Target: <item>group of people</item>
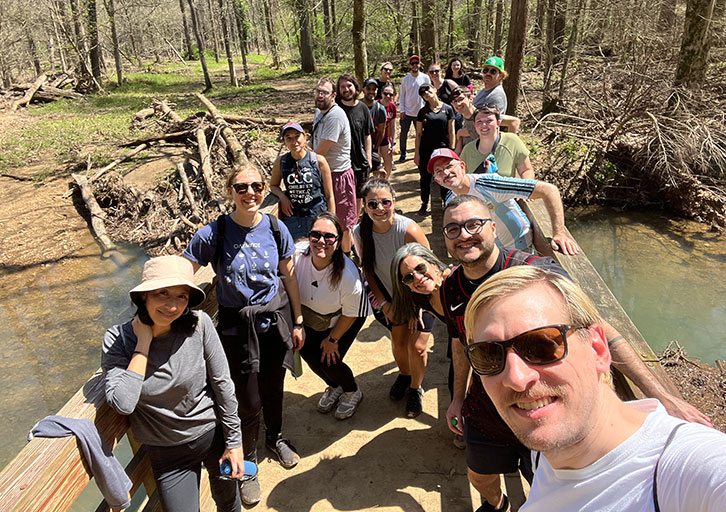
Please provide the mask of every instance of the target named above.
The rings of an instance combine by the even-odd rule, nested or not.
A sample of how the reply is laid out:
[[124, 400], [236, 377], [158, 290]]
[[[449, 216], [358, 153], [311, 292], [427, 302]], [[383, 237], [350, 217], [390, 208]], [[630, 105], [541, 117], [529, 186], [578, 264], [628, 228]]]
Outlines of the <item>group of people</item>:
[[[295, 468], [301, 457], [282, 429], [285, 372], [293, 370], [295, 350], [326, 386], [316, 408], [343, 421], [354, 415], [365, 395], [344, 359], [370, 313], [388, 329], [398, 372], [389, 390], [391, 400], [404, 400], [406, 417], [414, 418], [423, 412], [424, 381], [432, 329], [437, 319], [448, 327], [450, 405], [445, 416], [457, 444], [465, 446], [469, 480], [483, 498], [479, 512], [508, 510], [508, 498], [500, 491], [500, 474], [519, 470], [533, 484], [528, 505], [534, 510], [581, 510], [588, 508], [589, 488], [577, 483], [598, 481], [594, 502], [609, 504], [592, 510], [642, 510], [652, 496], [663, 510], [722, 510], [725, 503], [723, 454], [693, 470], [694, 479], [711, 472], [721, 478], [683, 487], [676, 474], [681, 464], [700, 465], [696, 458], [719, 452], [725, 438], [713, 430], [691, 424], [678, 430], [676, 440], [664, 451], [661, 438], [686, 420], [710, 425], [708, 418], [684, 401], [668, 394], [621, 335], [596, 313], [577, 317], [593, 305], [580, 305], [582, 293], [553, 258], [538, 256], [532, 230], [516, 199], [542, 198], [553, 223], [552, 249], [574, 255], [580, 250], [565, 228], [562, 203], [556, 186], [536, 180], [528, 152], [516, 134], [518, 120], [508, 120], [508, 132], [503, 132], [505, 106], [496, 105], [504, 73], [501, 58], [491, 56], [484, 65], [485, 89], [476, 95], [459, 59], [451, 59], [441, 79], [441, 65], [429, 65], [429, 77], [419, 71], [422, 61], [414, 55], [398, 92], [391, 80], [393, 64], [383, 63], [380, 79], [369, 78], [361, 85], [353, 75], [319, 79], [313, 92], [316, 109], [311, 137], [294, 121], [281, 126], [280, 139], [288, 151], [275, 161], [269, 184], [260, 170], [250, 165], [233, 169], [225, 185], [235, 209], [197, 231], [181, 256], [154, 257], [145, 264], [141, 284], [129, 292], [137, 310], [133, 320], [109, 329], [104, 338], [102, 363], [108, 404], [130, 418], [133, 435], [147, 446], [163, 505], [169, 511], [197, 510], [201, 464], [206, 465], [217, 510], [236, 511], [261, 501], [259, 477], [238, 481], [221, 478], [219, 464], [229, 461], [233, 478], [242, 477], [244, 460], [255, 462], [262, 413], [266, 446], [285, 468]], [[442, 234], [448, 252], [459, 264], [450, 268], [432, 253], [427, 235], [415, 220], [396, 212], [396, 193], [389, 179], [394, 167], [397, 116], [401, 122], [400, 160], [405, 161], [407, 132], [415, 122], [415, 157], [421, 179], [421, 214], [426, 214], [432, 178], [446, 194]], [[611, 362], [655, 401], [633, 406], [620, 403], [606, 382]], [[194, 271], [210, 263], [216, 272], [217, 326], [204, 312], [192, 310], [206, 298], [193, 281]], [[279, 218], [259, 211], [267, 192], [279, 197]], [[631, 462], [619, 452], [603, 463], [623, 443], [643, 452], [645, 459]], [[625, 488], [614, 479], [629, 473]], [[611, 425], [609, 411], [625, 423]], [[661, 472], [654, 477], [650, 462]]]

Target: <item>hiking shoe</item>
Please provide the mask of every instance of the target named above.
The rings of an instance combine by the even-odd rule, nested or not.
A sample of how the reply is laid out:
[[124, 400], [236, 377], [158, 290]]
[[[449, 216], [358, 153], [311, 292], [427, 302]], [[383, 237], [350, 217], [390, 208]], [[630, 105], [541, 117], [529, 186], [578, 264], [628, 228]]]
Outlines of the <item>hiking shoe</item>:
[[405, 163], [406, 159], [406, 156], [402, 154], [399, 158], [398, 161], [398, 163]]
[[411, 376], [399, 374], [396, 379], [389, 392], [389, 396], [391, 400], [398, 401], [402, 400], [410, 386], [411, 380]]
[[483, 504], [474, 512], [506, 512], [509, 508], [509, 501], [507, 495], [503, 495], [503, 499], [502, 506], [498, 508], [496, 508], [492, 505], [482, 498]]
[[428, 212], [427, 206], [426, 204], [422, 204], [420, 208], [417, 212], [417, 215], [422, 216], [426, 216]]
[[240, 483], [240, 493], [242, 502], [247, 506], [253, 506], [259, 503], [261, 499], [261, 487], [257, 475], [247, 480]]
[[274, 452], [275, 452], [280, 463], [284, 468], [289, 469], [294, 468], [299, 463], [300, 458], [294, 446], [287, 439], [279, 438], [272, 444], [268, 441], [266, 444], [267, 448]]
[[320, 413], [326, 414], [332, 411], [335, 407], [339, 400], [341, 396], [344, 392], [341, 386], [333, 388], [328, 386], [317, 404], [317, 408]]
[[409, 388], [407, 393], [406, 414], [407, 418], [414, 418], [418, 416], [422, 411], [422, 400], [424, 392], [422, 388]]
[[355, 413], [363, 398], [363, 394], [359, 387], [356, 391], [343, 393], [335, 413], [335, 418], [339, 420], [343, 420], [351, 417]]
[[464, 450], [466, 447], [466, 443], [464, 440], [462, 435], [458, 434], [454, 434], [453, 440], [453, 444], [457, 449]]

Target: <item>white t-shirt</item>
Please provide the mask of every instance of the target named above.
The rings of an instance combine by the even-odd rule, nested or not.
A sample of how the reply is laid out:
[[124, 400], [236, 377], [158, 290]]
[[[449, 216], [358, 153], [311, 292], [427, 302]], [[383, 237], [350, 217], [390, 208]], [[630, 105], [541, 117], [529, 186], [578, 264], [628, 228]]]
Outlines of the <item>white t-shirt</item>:
[[[302, 304], [323, 315], [331, 314], [342, 308], [342, 315], [350, 317], [365, 317], [371, 314], [368, 298], [358, 269], [349, 258], [345, 256], [345, 265], [340, 282], [336, 287], [332, 287], [329, 282], [330, 266], [318, 271], [312, 263], [312, 258], [308, 252], [309, 241], [297, 242], [294, 257], [294, 264], [295, 272], [298, 282]], [[330, 326], [336, 325], [339, 315], [331, 320]]]
[[[726, 512], [726, 434], [696, 423], [688, 423], [681, 427], [665, 451], [664, 445], [673, 428], [684, 421], [667, 414], [663, 406], [654, 398], [627, 403], [632, 407], [649, 414], [640, 429], [616, 448], [589, 466], [578, 470], [554, 470], [544, 456], [540, 457], [528, 501], [520, 510], [524, 512], [552, 511], [565, 512], [585, 511], [650, 512], [654, 510], [653, 479], [656, 462], [661, 455], [657, 478], [658, 504], [662, 512]], [[533, 451], [533, 463], [537, 457]]]

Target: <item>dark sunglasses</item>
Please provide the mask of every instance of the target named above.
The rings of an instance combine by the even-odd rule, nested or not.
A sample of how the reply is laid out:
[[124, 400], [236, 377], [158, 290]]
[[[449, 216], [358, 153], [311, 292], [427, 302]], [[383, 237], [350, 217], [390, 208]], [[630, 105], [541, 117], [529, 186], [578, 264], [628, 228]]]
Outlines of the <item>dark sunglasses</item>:
[[265, 188], [265, 182], [253, 182], [251, 183], [236, 183], [231, 186], [235, 191], [235, 192], [239, 194], [243, 194], [247, 193], [248, 189], [251, 187], [254, 192], [259, 194], [263, 192]]
[[438, 74], [442, 71], [440, 69], [436, 69], [434, 70], [429, 70], [429, 73], [432, 74]]
[[382, 93], [383, 95], [384, 96], [389, 97], [393, 97], [394, 95], [394, 93], [384, 93], [386, 92]]
[[337, 241], [339, 237], [332, 233], [325, 233], [317, 230], [309, 231], [309, 237], [310, 241], [314, 243], [318, 243], [322, 238], [326, 245], [333, 245]]
[[384, 71], [391, 72], [393, 71], [393, 68], [389, 68], [385, 67], [381, 69]]
[[378, 209], [379, 203], [385, 210], [390, 209], [393, 203], [392, 199], [384, 199], [380, 200], [371, 200], [367, 201], [366, 205], [369, 209], [374, 210]]
[[424, 262], [423, 262], [414, 267], [413, 271], [409, 273], [402, 277], [401, 282], [405, 285], [410, 286], [414, 282], [415, 278], [414, 274], [423, 275], [428, 271], [428, 265]]
[[411, 66], [418, 65], [421, 63], [417, 61], [413, 61], [415, 62], [410, 62], [409, 65]]
[[501, 373], [505, 367], [507, 355], [507, 350], [511, 347], [520, 358], [527, 363], [535, 365], [544, 365], [553, 363], [563, 359], [568, 355], [567, 333], [575, 328], [568, 325], [558, 324], [538, 328], [522, 333], [508, 340], [502, 341], [493, 341], [475, 342], [466, 347], [466, 354], [472, 368], [478, 375], [491, 376]]
[[499, 71], [497, 68], [486, 68], [482, 70], [483, 75], [484, 74], [488, 74], [495, 75], [500, 72]]
[[462, 223], [458, 223], [452, 222], [443, 227], [443, 232], [446, 237], [451, 240], [454, 240], [460, 236], [463, 229], [471, 235], [474, 235], [480, 232], [485, 224], [493, 219], [487, 218], [471, 218]]

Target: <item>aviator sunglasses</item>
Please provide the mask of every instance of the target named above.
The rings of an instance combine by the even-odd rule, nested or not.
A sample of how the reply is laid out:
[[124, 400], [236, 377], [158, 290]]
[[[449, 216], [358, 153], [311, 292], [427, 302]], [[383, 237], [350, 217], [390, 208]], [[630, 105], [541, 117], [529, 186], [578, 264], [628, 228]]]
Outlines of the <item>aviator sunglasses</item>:
[[314, 243], [318, 243], [322, 238], [326, 245], [332, 245], [338, 240], [338, 236], [332, 233], [325, 233], [317, 230], [313, 230], [309, 232], [309, 237], [310, 241]]
[[232, 189], [233, 188], [237, 194], [246, 194], [250, 186], [255, 193], [262, 193], [265, 188], [265, 182], [253, 182], [251, 183], [236, 183], [232, 185]]
[[483, 69], [482, 72], [484, 74], [488, 74], [495, 75], [500, 71], [496, 68], [485, 68], [487, 69]]
[[414, 273], [420, 276], [424, 274], [428, 271], [428, 267], [426, 263], [422, 262], [413, 268], [412, 272], [409, 273], [402, 277], [401, 282], [405, 285], [409, 286], [414, 283], [415, 278]]
[[561, 360], [566, 357], [568, 352], [567, 333], [576, 328], [568, 325], [557, 324], [537, 328], [520, 334], [510, 339], [503, 341], [491, 341], [475, 342], [466, 347], [466, 355], [474, 371], [480, 376], [492, 376], [501, 373], [505, 367], [508, 349], [511, 347], [514, 351], [524, 362], [535, 365], [547, 365]]
[[387, 199], [377, 200], [373, 199], [368, 201], [367, 201], [366, 205], [369, 209], [374, 210], [378, 209], [379, 203], [385, 210], [390, 209], [393, 203], [392, 199]]

